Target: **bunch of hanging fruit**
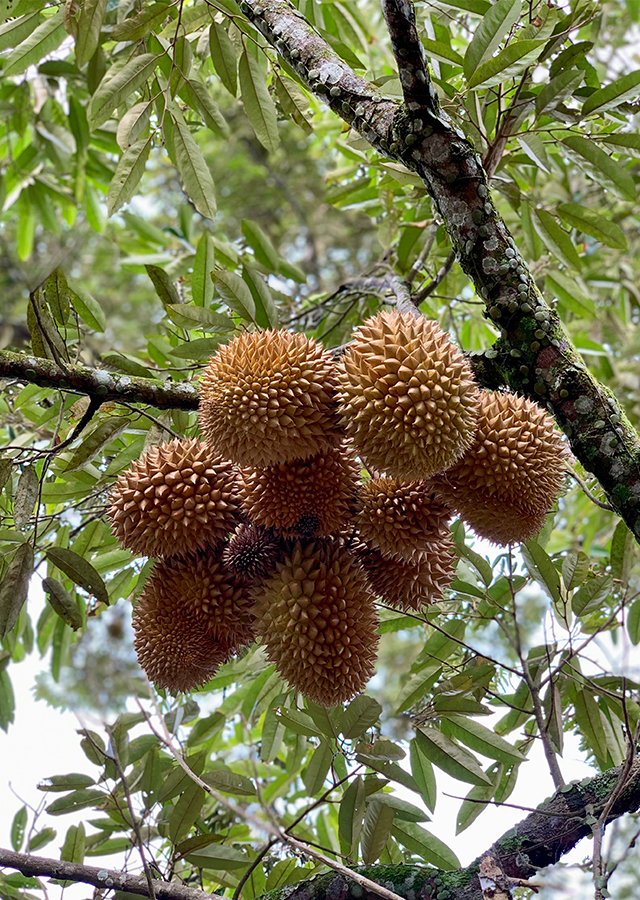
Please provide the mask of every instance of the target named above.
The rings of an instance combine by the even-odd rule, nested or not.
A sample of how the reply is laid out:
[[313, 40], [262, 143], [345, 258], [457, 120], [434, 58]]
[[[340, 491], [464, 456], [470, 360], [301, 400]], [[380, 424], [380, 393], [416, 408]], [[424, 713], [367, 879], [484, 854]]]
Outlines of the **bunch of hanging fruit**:
[[434, 321], [395, 311], [380, 313], [360, 326], [338, 363], [317, 341], [286, 330], [255, 331], [235, 338], [212, 358], [201, 379], [200, 423], [204, 439], [174, 440], [148, 451], [120, 476], [112, 492], [109, 518], [122, 546], [157, 560], [134, 611], [135, 646], [141, 666], [159, 688], [183, 692], [208, 681], [219, 666], [257, 638], [281, 675], [296, 689], [320, 705], [331, 706], [348, 700], [361, 691], [374, 672], [378, 640], [376, 603], [412, 612], [441, 599], [454, 576], [456, 557], [449, 523], [455, 512], [481, 536], [497, 543], [520, 542], [537, 534], [562, 488], [566, 448], [552, 418], [534, 403], [515, 394], [479, 391], [467, 360]]

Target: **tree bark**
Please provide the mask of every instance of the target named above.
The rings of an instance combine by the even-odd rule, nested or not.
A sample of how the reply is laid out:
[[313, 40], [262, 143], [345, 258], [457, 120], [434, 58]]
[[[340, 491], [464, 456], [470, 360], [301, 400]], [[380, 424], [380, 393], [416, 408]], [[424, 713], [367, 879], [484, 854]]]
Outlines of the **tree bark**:
[[[584, 837], [591, 833], [591, 824], [600, 816], [617, 784], [621, 771], [626, 773], [625, 783], [607, 817], [607, 823], [640, 807], [640, 761], [636, 760], [627, 774], [625, 765], [608, 770], [593, 778], [566, 785], [500, 838], [466, 868], [450, 871], [415, 865], [380, 865], [356, 867], [355, 871], [408, 900], [479, 900], [483, 900], [488, 882], [492, 882], [509, 898], [510, 888], [523, 883], [542, 868], [555, 863]], [[0, 848], [0, 867], [16, 869], [26, 875], [43, 876], [105, 887], [149, 897], [149, 887], [146, 878], [74, 863], [32, 856]], [[341, 874], [330, 872], [264, 894], [264, 900], [379, 900], [378, 895]], [[210, 894], [179, 884], [153, 880], [154, 896], [160, 900], [210, 900]]]

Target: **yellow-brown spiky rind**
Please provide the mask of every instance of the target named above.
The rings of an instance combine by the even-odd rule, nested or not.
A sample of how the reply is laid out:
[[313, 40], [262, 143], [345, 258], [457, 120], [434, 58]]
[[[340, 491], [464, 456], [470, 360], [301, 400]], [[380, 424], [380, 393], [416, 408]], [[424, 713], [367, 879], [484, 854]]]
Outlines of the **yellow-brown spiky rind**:
[[[271, 467], [243, 469], [240, 484], [240, 494], [244, 510], [253, 523], [290, 533], [312, 537], [337, 532], [353, 518], [359, 482], [359, 469], [352, 451], [343, 446], [339, 448], [330, 448], [304, 460], [296, 460]], [[313, 532], [308, 528], [310, 522], [315, 526]]]
[[534, 536], [542, 527], [545, 517], [555, 502], [562, 486], [566, 461], [565, 445], [552, 417], [534, 402], [517, 394], [481, 392], [481, 407], [476, 441], [462, 459], [435, 482], [443, 498], [480, 536], [500, 544], [524, 541]]
[[366, 464], [376, 470], [402, 479], [424, 479], [446, 469], [455, 463], [473, 442], [477, 415], [478, 393], [469, 364], [436, 322], [395, 311], [379, 313], [358, 328], [339, 365], [341, 407], [347, 431]]
[[159, 589], [161, 585], [151, 586], [147, 585], [133, 613], [134, 645], [140, 665], [158, 689], [166, 689], [173, 693], [188, 691], [208, 681], [222, 664], [231, 657], [231, 648], [208, 633], [202, 619], [187, 611], [179, 595], [174, 592], [166, 593]]
[[266, 654], [286, 680], [308, 698], [323, 706], [332, 706], [350, 699], [362, 690], [373, 674], [377, 652], [378, 638], [376, 631], [378, 623], [374, 600], [362, 570], [353, 557], [338, 540], [296, 543], [291, 554], [278, 564], [276, 573], [264, 582], [256, 602], [256, 632], [261, 634]]
[[447, 532], [434, 535], [430, 547], [424, 555], [413, 561], [385, 557], [377, 548], [358, 540], [354, 541], [354, 553], [364, 569], [373, 592], [385, 603], [403, 611], [419, 611], [425, 606], [443, 599], [444, 592], [449, 586], [455, 576], [456, 562], [455, 546], [451, 533]]
[[213, 454], [205, 443], [197, 440], [176, 440], [151, 448], [120, 475], [111, 493], [108, 515], [115, 535], [124, 547], [147, 556], [186, 555], [214, 544], [235, 528], [240, 519], [239, 498], [237, 494], [237, 471], [231, 463]]
[[260, 526], [240, 525], [225, 547], [222, 556], [222, 563], [247, 584], [252, 584], [263, 581], [275, 569], [276, 563], [285, 555], [285, 541], [273, 532]]
[[359, 536], [386, 556], [410, 561], [419, 559], [432, 548], [435, 537], [448, 535], [451, 511], [437, 499], [429, 483], [420, 481], [404, 482], [389, 478], [374, 478], [364, 483], [360, 490], [359, 501], [360, 510], [357, 519]]
[[242, 466], [268, 466], [310, 456], [339, 442], [342, 436], [336, 413], [336, 374], [331, 355], [312, 339], [302, 334], [281, 330], [266, 330], [241, 335], [222, 347], [210, 361], [201, 379], [200, 422], [204, 434], [215, 450]]
[[181, 604], [187, 614], [200, 620], [206, 632], [227, 646], [238, 648], [246, 645], [253, 640], [253, 602], [244, 583], [221, 561], [222, 550], [218, 548], [185, 558], [167, 558], [156, 563], [143, 593], [151, 592], [163, 598], [169, 598], [172, 606]]

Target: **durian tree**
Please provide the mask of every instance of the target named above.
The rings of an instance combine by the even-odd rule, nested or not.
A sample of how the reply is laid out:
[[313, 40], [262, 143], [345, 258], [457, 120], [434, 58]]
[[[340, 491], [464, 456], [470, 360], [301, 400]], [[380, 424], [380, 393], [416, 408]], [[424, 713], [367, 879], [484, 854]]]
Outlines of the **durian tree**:
[[[0, 896], [12, 900], [50, 894], [48, 879], [166, 900], [201, 900], [213, 892], [232, 898], [471, 898], [527, 896], [543, 870], [589, 836], [588, 897], [615, 895], [616, 863], [633, 861], [640, 794], [637, 646], [640, 642], [639, 239], [638, 2], [440, 0], [415, 6], [406, 0], [319, 3], [314, 0], [139, 0], [4, 0], [0, 5], [3, 308], [0, 486], [0, 728], [12, 733], [13, 684], [28, 653], [43, 657], [42, 693], [50, 702], [108, 707], [103, 732], [82, 729], [86, 772], [41, 775], [45, 808], [16, 810], [8, 849], [0, 851]], [[464, 866], [437, 831], [442, 772], [459, 782], [457, 830], [473, 835], [475, 861]], [[532, 786], [530, 806], [513, 810], [508, 800], [538, 753], [547, 773]], [[566, 780], [565, 736], [575, 738], [593, 773], [577, 784]], [[506, 829], [491, 846], [480, 830], [488, 807], [501, 807]], [[122, 674], [107, 700], [90, 695], [98, 656], [103, 680]], [[627, 841], [607, 843], [606, 826], [622, 817]]]

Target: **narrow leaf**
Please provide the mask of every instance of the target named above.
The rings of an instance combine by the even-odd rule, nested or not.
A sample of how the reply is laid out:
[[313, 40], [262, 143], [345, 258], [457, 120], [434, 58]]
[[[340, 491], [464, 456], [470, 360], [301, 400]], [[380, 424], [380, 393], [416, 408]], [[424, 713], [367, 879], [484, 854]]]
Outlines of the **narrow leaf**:
[[375, 863], [385, 849], [394, 819], [394, 810], [389, 806], [378, 801], [374, 801], [367, 806], [361, 833], [361, 849], [363, 862], [368, 865]]
[[432, 763], [426, 755], [415, 738], [410, 743], [410, 751], [411, 771], [412, 775], [419, 787], [423, 799], [427, 807], [433, 812], [435, 808], [437, 796], [436, 782]]
[[230, 317], [217, 312], [211, 309], [185, 304], [171, 305], [165, 307], [167, 313], [173, 322], [182, 327], [207, 331], [225, 332], [234, 329], [234, 324]]
[[627, 241], [621, 229], [609, 219], [581, 205], [573, 203], [564, 203], [557, 206], [557, 212], [567, 225], [593, 237], [597, 240], [614, 249], [625, 250], [627, 246]]
[[303, 776], [303, 781], [309, 796], [314, 796], [322, 790], [333, 758], [333, 753], [330, 745], [326, 741], [321, 741], [319, 745], [312, 754], [311, 759]]
[[14, 502], [14, 523], [17, 528], [23, 528], [28, 522], [33, 512], [38, 497], [40, 486], [40, 481], [34, 465], [27, 465], [23, 470], [19, 478], [15, 493]]
[[485, 14], [473, 37], [466, 51], [464, 59], [464, 75], [468, 80], [481, 64], [492, 56], [500, 43], [519, 19], [521, 10], [521, 0], [497, 0]]
[[14, 49], [5, 60], [3, 72], [3, 78], [22, 74], [29, 66], [37, 63], [45, 56], [56, 50], [66, 36], [63, 20], [62, 10], [58, 10], [55, 14], [48, 18], [33, 31], [31, 35]]
[[350, 849], [349, 855], [353, 854], [353, 848], [357, 847], [360, 838], [365, 810], [365, 790], [363, 778], [359, 774], [351, 783], [344, 793], [340, 804], [338, 817], [339, 833], [341, 838]]
[[239, 275], [217, 267], [211, 274], [214, 283], [221, 297], [227, 306], [243, 318], [251, 322], [255, 321], [256, 307], [250, 291], [247, 285]]
[[43, 590], [48, 596], [48, 600], [51, 606], [59, 617], [74, 630], [81, 628], [83, 623], [83, 618], [80, 610], [70, 594], [66, 590], [63, 585], [55, 579], [51, 578], [44, 578], [42, 584]]
[[152, 146], [152, 137], [140, 139], [127, 148], [121, 157], [110, 185], [107, 198], [108, 215], [115, 213], [132, 198], [145, 170], [146, 162]]
[[474, 88], [479, 86], [490, 87], [500, 83], [507, 79], [512, 77], [520, 72], [534, 61], [542, 50], [545, 42], [537, 40], [523, 40], [510, 43], [507, 47], [494, 57], [488, 59], [476, 68], [473, 74], [468, 79], [468, 88]]
[[214, 289], [211, 274], [215, 266], [215, 249], [210, 233], [205, 231], [198, 243], [195, 256], [192, 275], [192, 297], [195, 304], [201, 307], [208, 307], [213, 297]]
[[276, 109], [266, 85], [264, 75], [256, 59], [245, 50], [240, 58], [239, 67], [240, 90], [245, 112], [258, 139], [268, 151], [275, 152], [279, 144], [279, 134]]
[[460, 868], [460, 863], [454, 852], [443, 842], [421, 826], [417, 824], [396, 819], [392, 829], [392, 835], [409, 851], [419, 856], [426, 862], [446, 871]]
[[146, 53], [133, 57], [126, 65], [110, 78], [103, 78], [92, 97], [88, 111], [88, 118], [91, 129], [95, 129], [106, 122], [117, 107], [147, 81], [160, 61], [160, 57], [150, 53]]
[[469, 747], [479, 753], [492, 759], [511, 765], [515, 762], [523, 762], [526, 758], [518, 750], [490, 729], [470, 718], [459, 716], [452, 716], [447, 719], [446, 725], [457, 738]]
[[550, 213], [541, 209], [535, 209], [534, 214], [534, 223], [539, 234], [550, 253], [571, 268], [580, 270], [580, 259], [570, 237], [561, 227]]
[[100, 305], [90, 293], [78, 285], [74, 284], [70, 297], [73, 307], [80, 318], [93, 330], [99, 332], [104, 332], [106, 325], [106, 316]]
[[279, 315], [269, 287], [262, 275], [250, 266], [244, 265], [242, 273], [242, 277], [250, 290], [256, 306], [255, 322], [262, 328], [279, 328]]
[[233, 44], [224, 25], [213, 19], [209, 33], [209, 45], [213, 66], [225, 88], [235, 97], [237, 93], [237, 61]]
[[632, 175], [622, 164], [611, 157], [590, 139], [576, 135], [571, 135], [563, 139], [562, 143], [570, 156], [587, 174], [603, 187], [611, 190], [623, 199], [634, 201], [636, 197], [635, 183]]
[[171, 107], [170, 112], [171, 118], [175, 128], [173, 136], [173, 144], [175, 152], [176, 164], [182, 180], [184, 189], [198, 211], [205, 217], [213, 219], [216, 211], [215, 194], [214, 186], [210, 171], [200, 149], [177, 107]]
[[382, 707], [378, 702], [364, 694], [360, 694], [348, 705], [343, 714], [338, 728], [345, 738], [350, 739], [360, 736], [377, 722], [382, 712]]
[[13, 555], [6, 569], [0, 588], [0, 639], [4, 638], [12, 629], [27, 598], [29, 581], [33, 571], [34, 561], [34, 552], [30, 543], [23, 543], [17, 549]]
[[118, 124], [116, 139], [119, 147], [124, 152], [139, 140], [149, 123], [153, 105], [151, 101], [142, 101], [135, 104], [124, 115]]
[[11, 827], [11, 845], [16, 852], [20, 851], [24, 842], [25, 832], [28, 816], [27, 810], [26, 806], [22, 806], [15, 815]]
[[190, 106], [200, 113], [207, 128], [216, 136], [227, 139], [230, 133], [229, 127], [220, 109], [211, 96], [207, 87], [196, 79], [186, 80], [179, 94], [185, 97]]
[[628, 100], [636, 100], [639, 94], [640, 80], [640, 69], [623, 76], [602, 88], [593, 92], [585, 101], [582, 108], [582, 114], [586, 116], [597, 110], [600, 113], [613, 109]]
[[78, 21], [76, 40], [76, 64], [81, 68], [94, 54], [98, 46], [100, 34], [107, 7], [107, 0], [84, 0]]
[[415, 739], [425, 756], [439, 768], [458, 780], [479, 785], [490, 783], [488, 778], [473, 755], [439, 731], [434, 728], [417, 728]]
[[164, 306], [175, 304], [180, 306], [181, 300], [176, 285], [164, 269], [158, 266], [146, 264], [145, 268], [152, 282], [157, 295]]
[[612, 577], [621, 581], [623, 591], [627, 588], [635, 554], [636, 544], [632, 533], [623, 521], [619, 521], [612, 537], [610, 557]]
[[549, 111], [557, 106], [565, 100], [581, 83], [584, 78], [584, 71], [570, 68], [560, 72], [554, 77], [544, 86], [536, 98], [535, 104], [536, 108], [536, 112], [538, 116], [544, 111]]
[[54, 547], [47, 550], [46, 555], [56, 567], [66, 574], [73, 582], [89, 593], [94, 595], [99, 602], [109, 605], [109, 596], [103, 580], [93, 565], [71, 550], [64, 548]]

